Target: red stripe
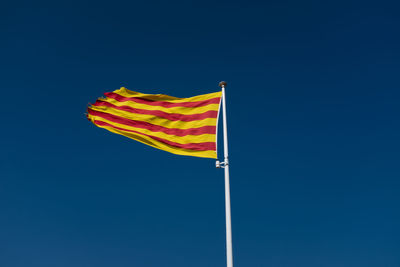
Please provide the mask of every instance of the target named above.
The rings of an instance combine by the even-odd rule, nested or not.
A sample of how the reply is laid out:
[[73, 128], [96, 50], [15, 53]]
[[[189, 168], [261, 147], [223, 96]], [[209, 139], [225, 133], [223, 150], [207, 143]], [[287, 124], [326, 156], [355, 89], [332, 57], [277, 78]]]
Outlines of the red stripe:
[[209, 134], [216, 134], [216, 126], [206, 126], [195, 128], [184, 129], [172, 128], [168, 128], [161, 126], [141, 121], [132, 120], [121, 117], [115, 115], [102, 112], [93, 110], [88, 107], [88, 113], [95, 116], [98, 116], [113, 122], [139, 128], [147, 129], [154, 132], [163, 132], [167, 134], [178, 136], [194, 135]]
[[191, 102], [175, 103], [173, 103], [165, 101], [156, 101], [139, 97], [125, 97], [115, 93], [111, 92], [108, 92], [104, 94], [109, 98], [115, 99], [116, 100], [120, 102], [132, 101], [138, 103], [155, 106], [160, 106], [168, 108], [173, 107], [200, 107], [205, 106], [211, 104], [219, 104], [220, 102], [220, 97], [212, 98], [207, 100]]
[[94, 124], [101, 126], [106, 126], [119, 130], [135, 133], [147, 136], [155, 140], [163, 143], [167, 145], [172, 146], [175, 148], [187, 149], [192, 150], [201, 151], [212, 150], [216, 151], [216, 144], [213, 142], [195, 143], [181, 144], [157, 137], [145, 134], [135, 131], [122, 128], [114, 126], [102, 121], [94, 120]]
[[201, 120], [209, 118], [217, 118], [218, 114], [218, 111], [213, 111], [213, 110], [198, 114], [187, 115], [183, 114], [175, 113], [167, 113], [162, 111], [154, 110], [137, 109], [129, 106], [117, 106], [108, 102], [103, 101], [101, 100], [97, 100], [95, 104], [92, 105], [95, 106], [104, 106], [113, 108], [119, 110], [126, 111], [131, 113], [151, 115], [164, 118], [171, 121], [184, 121], [188, 122], [197, 120]]

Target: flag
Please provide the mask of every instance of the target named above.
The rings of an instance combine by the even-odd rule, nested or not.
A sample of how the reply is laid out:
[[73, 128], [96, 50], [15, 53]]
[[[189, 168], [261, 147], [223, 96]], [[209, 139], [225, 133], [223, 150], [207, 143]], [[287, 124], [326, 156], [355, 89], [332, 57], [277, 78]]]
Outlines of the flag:
[[179, 98], [161, 94], [147, 94], [131, 91], [123, 87], [112, 92], [105, 93], [105, 98], [100, 98], [93, 104], [88, 107], [87, 118], [96, 126], [127, 137], [159, 149], [167, 151], [175, 154], [217, 159], [216, 146], [216, 137], [218, 116], [222, 92], [218, 92], [201, 95], [188, 98]]

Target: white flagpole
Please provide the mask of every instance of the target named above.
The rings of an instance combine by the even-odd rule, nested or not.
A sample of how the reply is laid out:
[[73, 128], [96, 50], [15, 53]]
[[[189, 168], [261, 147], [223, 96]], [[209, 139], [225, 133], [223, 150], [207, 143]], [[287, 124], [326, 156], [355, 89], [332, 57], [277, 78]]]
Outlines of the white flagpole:
[[222, 88], [222, 92], [223, 124], [224, 146], [224, 161], [222, 166], [217, 160], [217, 167], [223, 167], [225, 172], [225, 201], [226, 223], [226, 249], [227, 263], [227, 267], [233, 267], [232, 239], [231, 220], [231, 214], [230, 191], [229, 172], [228, 149], [227, 123], [226, 107], [225, 86], [228, 84], [222, 80], [218, 85]]

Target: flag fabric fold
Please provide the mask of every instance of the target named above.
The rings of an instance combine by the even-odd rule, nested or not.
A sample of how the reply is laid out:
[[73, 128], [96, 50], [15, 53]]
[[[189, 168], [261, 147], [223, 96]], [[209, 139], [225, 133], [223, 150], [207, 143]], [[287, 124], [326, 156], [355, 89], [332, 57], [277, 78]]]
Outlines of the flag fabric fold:
[[121, 88], [112, 92], [105, 93], [105, 97], [99, 99], [93, 104], [88, 107], [87, 118], [94, 124], [99, 127], [135, 140], [159, 149], [167, 151], [175, 154], [209, 158], [217, 158], [216, 147], [216, 139], [218, 116], [222, 92], [218, 92], [201, 95], [188, 98], [179, 98], [161, 94], [144, 94], [121, 87]]

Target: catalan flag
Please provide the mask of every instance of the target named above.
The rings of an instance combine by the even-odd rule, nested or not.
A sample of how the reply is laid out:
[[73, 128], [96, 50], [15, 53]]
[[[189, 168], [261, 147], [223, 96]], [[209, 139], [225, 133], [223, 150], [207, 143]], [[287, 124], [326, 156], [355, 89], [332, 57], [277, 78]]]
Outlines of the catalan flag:
[[88, 107], [87, 117], [94, 124], [99, 127], [135, 140], [159, 149], [167, 151], [175, 154], [209, 158], [217, 158], [216, 147], [216, 136], [218, 116], [222, 92], [218, 92], [206, 94], [188, 98], [179, 98], [161, 94], [145, 94], [129, 90], [121, 86], [121, 88], [112, 92], [105, 93], [105, 97], [98, 99], [95, 103]]

